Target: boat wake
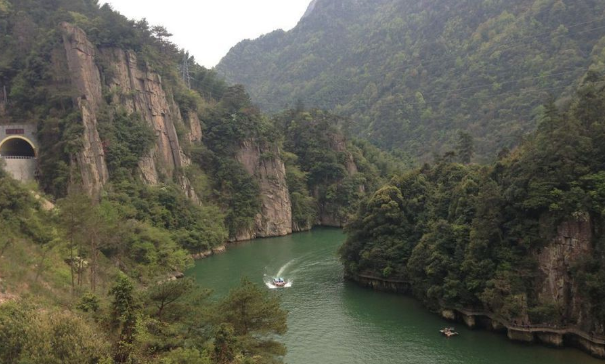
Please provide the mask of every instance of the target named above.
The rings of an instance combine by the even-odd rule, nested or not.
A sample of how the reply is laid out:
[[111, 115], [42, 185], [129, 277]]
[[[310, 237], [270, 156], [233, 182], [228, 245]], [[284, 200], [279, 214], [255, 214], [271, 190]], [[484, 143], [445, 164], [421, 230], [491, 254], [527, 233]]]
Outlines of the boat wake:
[[282, 277], [287, 270], [290, 265], [297, 259], [292, 259], [281, 267], [275, 275], [269, 275], [265, 274], [263, 280], [265, 284], [269, 289], [284, 288], [289, 288], [293, 285], [293, 280], [289, 279], [286, 279], [286, 284], [281, 286], [276, 286], [278, 285], [273, 284], [273, 280], [278, 277]]
[[269, 289], [284, 288], [289, 288], [292, 286], [293, 282], [293, 281], [288, 280], [284, 286], [275, 286], [272, 282], [271, 280], [265, 280], [265, 284]]

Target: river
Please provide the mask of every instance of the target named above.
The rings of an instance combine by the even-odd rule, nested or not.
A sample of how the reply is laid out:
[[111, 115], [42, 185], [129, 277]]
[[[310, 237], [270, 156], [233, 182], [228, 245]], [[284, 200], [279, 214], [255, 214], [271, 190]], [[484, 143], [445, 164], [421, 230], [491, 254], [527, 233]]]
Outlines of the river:
[[201, 286], [213, 289], [216, 297], [224, 296], [229, 289], [238, 285], [242, 276], [246, 276], [255, 283], [264, 284], [263, 280], [280, 272], [283, 277], [292, 281], [292, 287], [271, 290], [271, 294], [281, 295], [283, 308], [289, 310], [287, 334], [282, 338], [288, 350], [285, 360], [288, 364], [433, 364], [437, 363], [460, 364], [605, 364], [576, 349], [552, 349], [537, 345], [528, 345], [511, 342], [503, 335], [480, 330], [470, 330], [459, 324], [455, 326], [460, 336], [448, 339], [439, 335], [439, 329], [452, 324], [426, 310], [414, 299], [399, 295], [377, 292], [362, 288], [343, 279], [343, 270], [336, 254], [345, 237], [341, 230], [323, 228], [284, 237], [258, 240], [229, 247], [228, 252], [199, 261], [187, 274], [195, 277]]

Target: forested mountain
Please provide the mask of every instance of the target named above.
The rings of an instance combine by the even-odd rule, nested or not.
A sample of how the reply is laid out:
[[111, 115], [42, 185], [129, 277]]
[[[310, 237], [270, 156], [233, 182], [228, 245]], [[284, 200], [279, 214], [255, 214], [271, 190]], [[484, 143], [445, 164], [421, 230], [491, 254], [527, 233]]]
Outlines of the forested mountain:
[[475, 138], [479, 160], [494, 159], [499, 149], [516, 145], [526, 133], [536, 127], [542, 104], [551, 96], [562, 98], [570, 96], [587, 69], [600, 70], [605, 69], [605, 2], [590, 0], [503, 0], [485, 1], [463, 0], [450, 1], [380, 0], [316, 0], [296, 27], [288, 32], [276, 31], [255, 40], [246, 40], [235, 46], [215, 69], [229, 81], [245, 84], [254, 100], [265, 110], [277, 111], [300, 100], [311, 106], [322, 107], [353, 118], [353, 133], [387, 150], [401, 150], [415, 156], [430, 157], [432, 153], [443, 153], [454, 145], [458, 130], [466, 130]]
[[605, 276], [604, 209], [605, 81], [604, 76], [589, 72], [575, 96], [562, 110], [548, 102], [537, 129], [516, 151], [501, 155], [499, 162], [486, 166], [457, 164], [445, 158], [431, 165], [426, 165], [395, 178], [363, 204], [357, 217], [348, 228], [348, 240], [340, 251], [348, 273], [352, 278], [368, 275], [408, 282], [416, 296], [435, 309], [458, 308], [489, 312], [506, 321], [520, 324], [576, 328], [592, 335], [603, 335], [605, 288], [602, 283]]
[[[229, 86], [169, 41], [170, 35], [165, 28], [131, 20], [94, 0], [0, 0], [0, 125], [6, 128], [36, 130], [36, 181], [20, 185], [0, 168], [0, 362], [57, 363], [228, 363], [281, 363], [285, 348], [274, 337], [286, 330], [285, 312], [279, 308], [279, 300], [247, 281], [218, 304], [202, 300], [209, 295], [188, 279], [173, 279], [192, 264], [192, 255], [202, 257], [224, 249], [225, 242], [288, 234], [318, 225], [342, 226], [365, 196], [403, 168], [400, 163], [366, 143], [349, 140], [345, 126], [349, 122], [328, 113], [300, 107], [270, 119], [253, 106], [243, 86]], [[240, 316], [242, 304], [255, 314]]]

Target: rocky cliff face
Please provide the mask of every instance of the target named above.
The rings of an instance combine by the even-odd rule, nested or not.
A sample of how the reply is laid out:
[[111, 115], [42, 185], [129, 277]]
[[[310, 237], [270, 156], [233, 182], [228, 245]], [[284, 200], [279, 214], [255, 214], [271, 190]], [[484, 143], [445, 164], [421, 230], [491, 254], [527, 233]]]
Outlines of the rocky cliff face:
[[[84, 188], [90, 195], [97, 195], [108, 180], [108, 174], [102, 146], [97, 127], [97, 112], [104, 101], [102, 97], [103, 77], [113, 99], [112, 106], [126, 110], [129, 113], [138, 113], [147, 124], [155, 131], [157, 138], [155, 147], [139, 161], [139, 171], [142, 180], [149, 184], [156, 184], [166, 179], [174, 179], [191, 199], [197, 201], [197, 196], [186, 177], [174, 174], [176, 169], [189, 165], [190, 161], [184, 154], [180, 145], [175, 126], [177, 122], [184, 124], [178, 107], [171, 96], [165, 91], [160, 74], [140, 68], [135, 53], [115, 48], [108, 48], [97, 50], [87, 39], [83, 30], [64, 22], [61, 27], [72, 83], [78, 91], [76, 101], [82, 113], [82, 119], [85, 131], [83, 150], [75, 158], [80, 170], [81, 177]], [[190, 141], [200, 141], [202, 136], [201, 126], [197, 115], [191, 114], [188, 119], [189, 130], [188, 137]], [[108, 75], [102, 75], [96, 63], [96, 57], [101, 57], [111, 70]]]
[[72, 157], [72, 163], [78, 166], [80, 173], [83, 188], [90, 196], [99, 196], [101, 190], [109, 177], [104, 157], [103, 147], [97, 130], [97, 113], [102, 101], [102, 88], [99, 70], [95, 64], [96, 48], [87, 40], [85, 32], [69, 23], [62, 23], [63, 41], [72, 84], [77, 92], [73, 97], [76, 104], [81, 111], [84, 130], [82, 141], [83, 143], [82, 150]]
[[280, 149], [275, 145], [268, 145], [251, 140], [246, 140], [241, 145], [236, 157], [250, 175], [254, 176], [260, 186], [262, 206], [261, 211], [255, 218], [255, 226], [250, 230], [242, 231], [237, 235], [236, 240], [248, 240], [258, 237], [281, 236], [292, 233], [292, 222], [291, 203], [286, 180], [286, 173], [284, 164], [280, 157]]
[[562, 222], [558, 227], [556, 237], [546, 246], [538, 252], [539, 269], [542, 282], [538, 297], [542, 304], [552, 304], [564, 310], [562, 317], [566, 317], [569, 324], [578, 326], [588, 331], [594, 329], [592, 320], [588, 317], [586, 304], [578, 293], [578, 286], [572, 276], [572, 269], [574, 265], [593, 254], [593, 237], [592, 224], [588, 214], [583, 214], [577, 218]]
[[136, 55], [132, 52], [114, 48], [100, 50], [103, 57], [113, 68], [113, 75], [106, 81], [113, 95], [113, 104], [125, 108], [128, 113], [138, 113], [153, 128], [157, 137], [156, 146], [139, 163], [141, 175], [148, 184], [156, 184], [160, 182], [160, 176], [172, 177], [175, 168], [186, 166], [189, 162], [182, 152], [175, 127], [177, 121], [182, 122], [180, 111], [172, 99], [168, 97], [163, 87], [161, 77], [156, 73], [139, 69]]

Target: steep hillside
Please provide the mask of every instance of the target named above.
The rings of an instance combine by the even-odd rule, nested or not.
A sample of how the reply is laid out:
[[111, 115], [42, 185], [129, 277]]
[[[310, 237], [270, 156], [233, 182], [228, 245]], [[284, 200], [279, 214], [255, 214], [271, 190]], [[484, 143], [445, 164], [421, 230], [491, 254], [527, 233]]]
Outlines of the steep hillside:
[[[359, 201], [402, 167], [390, 157], [362, 143], [349, 141], [342, 125], [330, 125], [329, 143], [317, 146], [312, 143], [323, 132], [317, 128], [291, 142], [282, 126], [296, 121], [300, 127], [310, 127], [337, 118], [324, 112], [298, 110], [270, 119], [253, 106], [243, 86], [228, 86], [213, 72], [202, 67], [168, 40], [168, 30], [140, 21], [131, 21], [94, 0], [0, 0], [0, 119], [2, 142], [15, 139], [27, 145], [27, 135], [37, 142], [26, 157], [13, 148], [2, 149], [0, 160], [0, 363], [169, 363], [282, 362], [285, 349], [274, 337], [286, 331], [286, 312], [280, 309], [279, 299], [246, 280], [219, 303], [203, 302], [209, 294], [181, 273], [192, 265], [192, 258], [224, 251], [225, 242], [288, 234], [320, 224], [342, 226]], [[304, 157], [313, 145], [313, 153], [322, 153], [340, 173], [318, 182], [306, 177], [320, 161]], [[6, 161], [26, 159], [37, 168], [24, 176], [35, 176], [36, 181], [16, 182]], [[242, 318], [241, 304], [252, 306], [253, 314]], [[355, 176], [354, 194], [337, 191], [351, 191], [351, 176]], [[381, 168], [369, 167], [370, 160]]]
[[244, 41], [234, 47], [215, 69], [229, 81], [245, 84], [254, 100], [265, 110], [278, 111], [301, 100], [309, 106], [329, 109], [353, 118], [353, 133], [385, 149], [401, 150], [415, 156], [429, 157], [433, 152], [443, 153], [455, 143], [457, 130], [466, 130], [475, 138], [479, 157], [493, 159], [501, 148], [516, 145], [525, 133], [535, 129], [540, 106], [551, 95], [557, 98], [571, 95], [579, 79], [589, 67], [601, 70], [605, 67], [605, 3], [597, 1], [536, 0], [488, 1], [482, 2], [463, 0], [443, 2], [402, 0], [316, 0], [294, 29], [288, 32], [276, 31], [253, 41]]
[[494, 321], [493, 328], [507, 326], [510, 338], [528, 341], [534, 340], [533, 333], [514, 332], [521, 327], [559, 328], [558, 340], [538, 335], [538, 339], [554, 345], [563, 345], [563, 333], [580, 333], [579, 345], [596, 356], [605, 357], [601, 341], [605, 335], [604, 287], [601, 282], [605, 274], [604, 225], [604, 193], [605, 83], [603, 76], [589, 72], [572, 102], [562, 111], [550, 102], [536, 132], [521, 147], [491, 166], [461, 165], [445, 159], [395, 178], [366, 201], [348, 228], [348, 240], [340, 251], [348, 274], [353, 278], [373, 277], [379, 282], [405, 282], [417, 297], [434, 309], [469, 310]]
[[[63, 0], [49, 6], [32, 0], [15, 3], [6, 1], [0, 10], [1, 24], [7, 35], [0, 40], [7, 51], [0, 55], [0, 87], [2, 91], [0, 121], [3, 125], [22, 124], [37, 124], [39, 143], [37, 176], [43, 190], [57, 198], [65, 197], [69, 191], [82, 191], [97, 200], [112, 199], [135, 207], [127, 216], [145, 220], [150, 214], [140, 209], [142, 200], [167, 188], [187, 198], [183, 203], [202, 214], [220, 210], [214, 225], [205, 227], [194, 221], [155, 219], [157, 227], [187, 230], [197, 224], [196, 243], [191, 234], [181, 243], [191, 249], [207, 250], [222, 243], [225, 233], [229, 240], [244, 240], [260, 237], [285, 235], [293, 231], [292, 211], [283, 156], [283, 130], [279, 130], [249, 102], [246, 92], [240, 87], [229, 87], [212, 72], [199, 66], [168, 40], [169, 35], [165, 29], [126, 19], [107, 6], [99, 7], [92, 1], [78, 2]], [[190, 77], [185, 80], [180, 72], [186, 58]], [[343, 131], [334, 130], [344, 142], [334, 148], [345, 150]], [[178, 216], [174, 204], [163, 206], [174, 216]], [[313, 219], [304, 228], [326, 221]], [[342, 223], [344, 216], [331, 218]], [[315, 212], [320, 206], [311, 205]]]

